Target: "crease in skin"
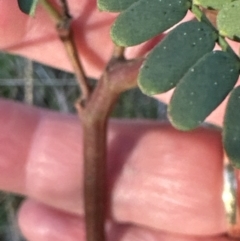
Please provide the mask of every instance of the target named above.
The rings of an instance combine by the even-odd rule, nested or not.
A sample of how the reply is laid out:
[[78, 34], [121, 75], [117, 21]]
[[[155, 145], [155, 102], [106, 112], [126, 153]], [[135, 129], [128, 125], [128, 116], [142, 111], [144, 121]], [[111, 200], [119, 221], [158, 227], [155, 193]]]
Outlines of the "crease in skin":
[[61, 241], [59, 240], [66, 241], [85, 240], [85, 236], [84, 231], [85, 230], [84, 225], [83, 218], [78, 216], [65, 213], [56, 209], [53, 209], [38, 202], [32, 200], [28, 200], [21, 206], [18, 217], [20, 226], [23, 233], [29, 240], [33, 240], [44, 241], [48, 240]]
[[[29, 240], [36, 240], [40, 241], [51, 240], [72, 240], [70, 241], [85, 240], [83, 218], [69, 215], [69, 214], [53, 209], [32, 200], [29, 200], [22, 205], [19, 215], [20, 226], [23, 232]], [[231, 240], [221, 234], [216, 236], [212, 235], [194, 236], [172, 233], [151, 228], [147, 228], [142, 226], [138, 226], [128, 223], [124, 224], [108, 222], [107, 226], [108, 240], [113, 241], [151, 241], [224, 241]]]

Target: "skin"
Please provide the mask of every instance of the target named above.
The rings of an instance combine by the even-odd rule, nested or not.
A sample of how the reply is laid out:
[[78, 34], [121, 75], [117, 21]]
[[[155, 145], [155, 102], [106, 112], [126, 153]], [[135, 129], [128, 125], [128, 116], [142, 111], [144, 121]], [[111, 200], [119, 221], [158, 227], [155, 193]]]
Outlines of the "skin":
[[[214, 240], [221, 241], [230, 239], [222, 235], [227, 231], [223, 205], [221, 199], [223, 154], [221, 142], [221, 133], [215, 129], [200, 128], [191, 132], [182, 132], [175, 130], [167, 124], [151, 121], [127, 121], [111, 120], [109, 130], [109, 188], [111, 195], [109, 206], [109, 215], [111, 219], [108, 230], [109, 240], [125, 241], [146, 240], [183, 241]], [[85, 240], [84, 230], [82, 186], [82, 154], [81, 139], [82, 131], [76, 116], [60, 114], [46, 110], [29, 107], [10, 101], [0, 100], [0, 189], [25, 195], [27, 199], [19, 210], [19, 223], [24, 236], [31, 241], [66, 241]], [[18, 10], [16, 1], [0, 1], [0, 48], [5, 51], [20, 54], [50, 65], [71, 71], [65, 52], [56, 34], [54, 26], [48, 16], [39, 8], [34, 19], [24, 15]], [[75, 19], [73, 24], [77, 44], [82, 61], [88, 75], [98, 78], [111, 54], [113, 48], [109, 35], [109, 28], [116, 14], [100, 13], [96, 10], [95, 1], [82, 0], [80, 5], [79, 0], [69, 0], [71, 11]], [[156, 42], [156, 38], [152, 42], [127, 50], [127, 57], [135, 57], [147, 52]], [[224, 103], [207, 119], [213, 123], [221, 125], [224, 108]], [[172, 93], [156, 97], [167, 101]]]

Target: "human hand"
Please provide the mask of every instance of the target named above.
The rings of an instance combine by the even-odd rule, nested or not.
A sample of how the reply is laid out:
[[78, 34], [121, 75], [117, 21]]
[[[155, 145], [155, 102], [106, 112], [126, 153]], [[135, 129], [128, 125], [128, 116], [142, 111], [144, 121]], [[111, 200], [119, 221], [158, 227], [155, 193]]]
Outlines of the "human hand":
[[[109, 231], [109, 240], [129, 241], [140, 240], [211, 240], [224, 240], [220, 236], [226, 229], [224, 213], [221, 199], [222, 177], [222, 152], [220, 132], [200, 128], [192, 132], [180, 132], [165, 124], [147, 121], [112, 121], [110, 124], [108, 150], [109, 158], [108, 183], [111, 194], [109, 210], [112, 221]], [[30, 241], [61, 240], [84, 240], [82, 154], [81, 138], [82, 130], [76, 117], [33, 108], [7, 101], [0, 101], [0, 129], [1, 135], [0, 156], [0, 189], [25, 195], [27, 199], [20, 209], [19, 221], [22, 232]], [[206, 238], [207, 235], [220, 235], [213, 238]]]
[[[219, 235], [226, 231], [225, 217], [221, 200], [222, 173], [222, 151], [220, 134], [213, 130], [199, 129], [189, 133], [183, 133], [175, 130], [169, 126], [153, 122], [127, 122], [115, 121], [110, 124], [109, 141], [109, 173], [110, 177], [109, 187], [112, 191], [110, 212], [113, 222], [109, 232], [110, 240], [154, 240], [163, 239], [167, 240], [182, 239], [186, 240], [207, 239], [202, 237], [209, 235], [217, 235], [211, 239], [224, 240]], [[81, 144], [81, 129], [75, 117], [24, 107], [18, 104], [2, 101], [0, 105], [2, 142], [1, 146], [0, 185], [1, 189], [23, 194], [29, 197], [20, 210], [19, 219], [21, 229], [30, 241], [46, 240], [84, 240], [84, 228], [82, 202], [82, 173], [79, 161], [82, 155]], [[58, 67], [70, 70], [64, 50], [55, 33], [55, 29], [46, 15], [40, 10], [35, 19], [30, 19], [19, 12], [15, 3], [9, 3], [5, 1], [0, 3], [3, 18], [0, 21], [4, 27], [4, 37], [0, 41], [1, 48], [28, 56], [48, 64], [58, 63]], [[74, 16], [79, 16], [75, 23], [76, 35], [78, 46], [85, 66], [90, 74], [97, 76], [103, 68], [112, 51], [112, 45], [108, 35], [110, 23], [115, 19], [113, 14], [97, 13], [95, 2], [85, 1], [80, 4], [72, 0], [71, 5]], [[152, 43], [140, 47], [130, 49], [128, 54], [133, 56], [143, 53]], [[99, 43], [99, 39], [103, 39], [104, 44]], [[104, 46], [104, 55], [102, 49], [98, 46]], [[214, 118], [215, 123], [221, 118]], [[97, 37], [101, 33], [101, 38]]]

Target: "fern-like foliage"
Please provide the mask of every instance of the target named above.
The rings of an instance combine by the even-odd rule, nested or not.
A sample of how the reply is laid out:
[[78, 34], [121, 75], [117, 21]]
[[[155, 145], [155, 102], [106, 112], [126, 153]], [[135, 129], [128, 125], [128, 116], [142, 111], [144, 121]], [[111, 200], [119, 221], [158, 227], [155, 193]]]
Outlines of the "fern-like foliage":
[[[240, 88], [233, 90], [239, 76], [240, 64], [239, 58], [230, 47], [225, 39], [228, 38], [236, 41], [240, 41], [240, 0], [137, 0], [133, 1], [123, 0], [98, 0], [100, 6], [105, 6], [101, 10], [110, 11], [119, 9], [120, 13], [112, 27], [111, 34], [113, 42], [121, 46], [133, 46], [144, 42], [162, 33], [182, 20], [189, 10], [193, 12], [199, 22], [195, 20], [181, 24], [171, 31], [159, 44], [155, 46], [147, 56], [140, 71], [138, 79], [140, 88], [144, 94], [150, 95], [162, 93], [176, 87], [168, 108], [169, 119], [175, 127], [181, 130], [192, 130], [202, 123], [211, 112], [216, 109], [231, 91], [232, 92], [226, 112], [223, 130], [223, 142], [227, 153], [235, 166], [240, 168], [240, 94]], [[217, 28], [208, 20], [204, 13], [206, 8], [218, 10], [217, 21]], [[213, 49], [216, 43], [220, 45], [221, 51], [214, 51]]]

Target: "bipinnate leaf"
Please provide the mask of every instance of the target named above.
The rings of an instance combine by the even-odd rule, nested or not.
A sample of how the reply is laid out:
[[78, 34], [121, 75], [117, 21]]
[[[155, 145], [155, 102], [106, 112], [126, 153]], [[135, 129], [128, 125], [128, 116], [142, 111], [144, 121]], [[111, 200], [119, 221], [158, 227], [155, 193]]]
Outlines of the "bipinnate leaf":
[[205, 8], [213, 9], [217, 9], [217, 10], [222, 8], [224, 4], [229, 3], [235, 0], [193, 0], [193, 3], [196, 5], [198, 5]]
[[120, 13], [120, 14], [113, 25], [111, 31], [111, 35], [113, 40], [117, 45], [122, 46], [131, 46], [139, 44], [146, 41], [170, 28], [177, 23], [186, 15], [187, 11], [190, 6], [189, 0], [139, 0], [124, 11]]
[[34, 15], [38, 1], [39, 0], [18, 0], [18, 5], [21, 11], [26, 14], [31, 15], [31, 16]]
[[240, 41], [240, 25], [239, 27], [240, 21], [240, 0], [227, 4], [225, 4], [223, 8], [220, 11], [217, 17], [217, 24], [220, 34], [234, 40], [239, 41]]
[[170, 120], [175, 127], [182, 130], [190, 130], [195, 128], [204, 121], [207, 116], [222, 102], [234, 86], [238, 78], [239, 72], [239, 61], [231, 53], [219, 51], [214, 51], [203, 56], [186, 74], [181, 80], [177, 86], [170, 102], [168, 109]]
[[203, 22], [192, 21], [181, 24], [171, 31], [151, 52], [148, 56], [141, 69], [139, 74], [138, 81], [139, 86], [143, 93], [147, 95], [152, 95], [168, 91], [175, 86], [193, 64], [194, 64], [204, 55], [209, 52], [214, 48], [217, 37], [217, 33], [213, 29]]
[[126, 9], [134, 3], [138, 1], [139, 0], [98, 0], [97, 3], [99, 10], [104, 11], [114, 12], [118, 12], [122, 11]]
[[223, 132], [223, 142], [226, 153], [232, 162], [235, 167], [240, 168], [240, 110], [240, 86], [236, 87], [231, 93], [227, 106], [224, 119]]

